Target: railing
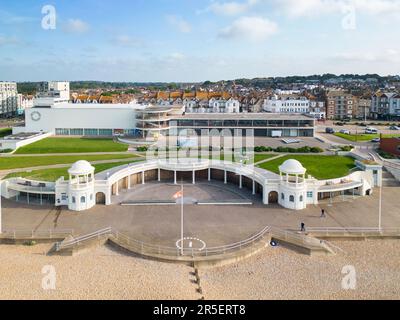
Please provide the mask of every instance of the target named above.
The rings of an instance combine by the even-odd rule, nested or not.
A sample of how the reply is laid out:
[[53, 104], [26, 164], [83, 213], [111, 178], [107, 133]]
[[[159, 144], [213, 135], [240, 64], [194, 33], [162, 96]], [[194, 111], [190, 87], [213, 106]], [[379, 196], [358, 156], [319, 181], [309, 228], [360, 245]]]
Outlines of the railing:
[[366, 236], [375, 235], [379, 236], [390, 235], [400, 235], [400, 228], [387, 228], [365, 227], [353, 227], [349, 228], [335, 227], [309, 227], [306, 229], [307, 233], [329, 236], [338, 235], [355, 235]]
[[51, 229], [47, 230], [6, 230], [1, 234], [1, 238], [12, 239], [14, 240], [19, 239], [56, 239], [65, 238], [73, 234], [74, 230], [72, 229], [64, 229], [54, 230]]
[[[154, 245], [146, 243], [145, 242], [133, 239], [126, 235], [109, 227], [84, 236], [73, 239], [73, 240], [61, 242], [56, 244], [56, 250], [59, 251], [63, 249], [71, 248], [86, 241], [101, 237], [105, 235], [114, 237], [116, 243], [134, 252], [149, 256], [158, 255], [177, 258], [182, 256], [182, 252], [181, 248]], [[192, 248], [183, 248], [183, 256], [194, 258], [197, 257], [204, 257], [220, 255], [250, 247], [264, 238], [266, 234], [270, 232], [270, 227], [266, 227], [260, 232], [245, 240], [235, 243], [223, 246], [200, 249]]]
[[29, 193], [46, 193], [46, 194], [50, 193], [51, 194], [55, 193], [55, 188], [42, 187], [36, 186], [31, 186], [14, 183], [9, 183], [7, 187], [11, 189], [17, 191]]
[[113, 228], [109, 227], [108, 228], [102, 229], [92, 233], [85, 235], [66, 241], [61, 242], [56, 244], [56, 251], [77, 245], [79, 245], [84, 242], [90, 240], [97, 238], [99, 238], [105, 235], [109, 235], [112, 234], [112, 229]]
[[279, 240], [287, 241], [294, 244], [304, 245], [308, 247], [325, 247], [325, 242], [321, 240], [315, 238], [309, 237], [303, 234], [298, 234], [294, 232], [284, 230], [276, 228], [271, 228], [271, 233], [272, 237], [275, 237]]

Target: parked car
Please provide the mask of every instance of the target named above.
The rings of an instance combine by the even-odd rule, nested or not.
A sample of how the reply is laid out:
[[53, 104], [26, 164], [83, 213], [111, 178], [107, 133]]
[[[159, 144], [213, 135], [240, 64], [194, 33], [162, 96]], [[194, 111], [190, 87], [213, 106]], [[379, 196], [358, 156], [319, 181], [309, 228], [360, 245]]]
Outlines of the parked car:
[[328, 134], [334, 134], [335, 132], [336, 131], [332, 128], [326, 128], [326, 131], [324, 131]]
[[392, 126], [388, 129], [393, 130], [397, 130], [395, 131], [400, 130], [400, 127], [398, 126]]
[[371, 140], [371, 142], [376, 143], [380, 143], [381, 139], [379, 138], [375, 138]]
[[351, 130], [343, 129], [339, 131], [341, 132], [339, 133], [350, 135], [351, 134], [350, 131]]
[[370, 127], [368, 127], [367, 129], [366, 127], [365, 133], [368, 134], [378, 134], [378, 129]]

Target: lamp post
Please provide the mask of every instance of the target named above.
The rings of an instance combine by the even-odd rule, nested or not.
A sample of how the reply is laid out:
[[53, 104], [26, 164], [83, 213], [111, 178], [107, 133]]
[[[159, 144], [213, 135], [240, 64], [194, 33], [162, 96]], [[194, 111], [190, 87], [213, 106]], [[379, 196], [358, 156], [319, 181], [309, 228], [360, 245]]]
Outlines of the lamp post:
[[183, 257], [184, 253], [184, 238], [183, 240], [184, 234], [184, 216], [183, 203], [184, 199], [183, 194], [183, 182], [182, 180], [181, 186], [181, 190], [174, 194], [173, 197], [176, 201], [178, 204], [178, 199], [181, 199], [181, 226], [180, 230], [181, 242], [181, 254]]
[[380, 187], [379, 204], [379, 231], [383, 230], [382, 229], [382, 183]]

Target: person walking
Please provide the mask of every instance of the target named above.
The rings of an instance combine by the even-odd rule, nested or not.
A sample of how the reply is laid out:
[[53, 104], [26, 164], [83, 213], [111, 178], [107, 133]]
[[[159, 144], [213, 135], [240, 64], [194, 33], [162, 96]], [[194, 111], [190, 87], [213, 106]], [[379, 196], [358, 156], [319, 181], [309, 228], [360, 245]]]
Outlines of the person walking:
[[326, 218], [325, 209], [321, 209], [321, 214], [320, 218]]
[[302, 221], [301, 226], [301, 232], [305, 232], [306, 231], [305, 226], [305, 225]]

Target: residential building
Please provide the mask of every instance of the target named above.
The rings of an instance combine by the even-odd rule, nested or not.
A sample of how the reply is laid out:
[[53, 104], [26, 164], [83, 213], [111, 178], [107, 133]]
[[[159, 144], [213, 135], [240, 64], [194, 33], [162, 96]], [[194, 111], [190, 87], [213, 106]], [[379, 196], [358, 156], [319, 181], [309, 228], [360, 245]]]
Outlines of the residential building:
[[322, 100], [312, 99], [310, 99], [310, 109], [309, 114], [313, 117], [320, 120], [326, 119], [326, 102]]
[[65, 103], [69, 102], [70, 98], [70, 86], [69, 82], [49, 81], [51, 82], [43, 82], [39, 84], [37, 96], [34, 100], [34, 106], [50, 107], [60, 103]]
[[371, 116], [376, 119], [387, 119], [396, 118], [400, 117], [400, 94], [397, 92], [387, 92], [377, 91], [372, 97], [371, 112]]
[[372, 100], [367, 98], [359, 98], [357, 102], [357, 113], [356, 118], [365, 120], [369, 118], [370, 118], [370, 116]]
[[18, 100], [17, 83], [15, 82], [0, 82], [0, 117], [11, 117], [16, 115], [17, 114], [18, 106]]
[[18, 98], [17, 115], [23, 115], [26, 109], [34, 107], [33, 106], [33, 97], [31, 96], [25, 96], [21, 94], [18, 94]]
[[329, 91], [326, 96], [326, 105], [327, 119], [352, 119], [355, 115], [356, 102], [356, 98], [351, 94], [347, 93], [341, 89], [337, 91]]
[[277, 94], [271, 96], [264, 100], [264, 104], [263, 108], [265, 112], [276, 113], [309, 113], [310, 109], [310, 101], [306, 97], [293, 95], [275, 95]]

